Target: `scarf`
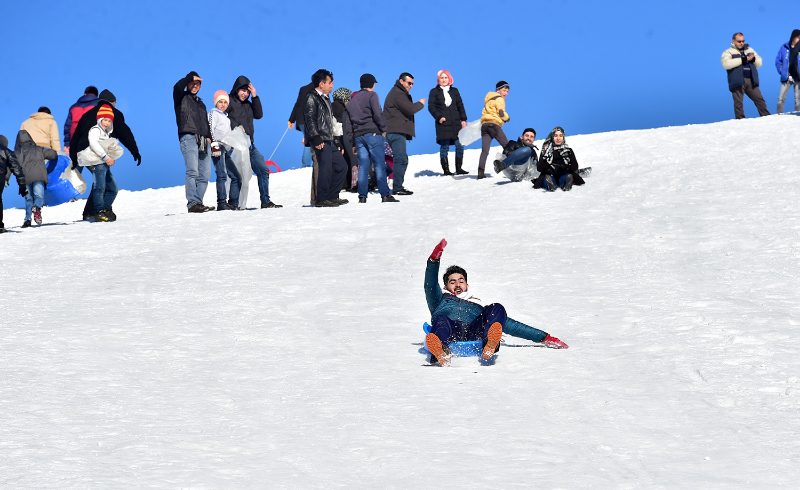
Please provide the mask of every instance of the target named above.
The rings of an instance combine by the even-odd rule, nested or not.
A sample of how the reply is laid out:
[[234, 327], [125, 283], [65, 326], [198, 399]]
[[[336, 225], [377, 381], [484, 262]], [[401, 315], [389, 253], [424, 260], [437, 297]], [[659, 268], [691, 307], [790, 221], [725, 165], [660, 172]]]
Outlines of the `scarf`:
[[449, 93], [451, 86], [447, 85], [449, 86], [440, 86], [444, 94], [445, 106], [449, 108], [452, 102], [452, 99]]
[[570, 152], [561, 152], [561, 150], [570, 148], [569, 147], [566, 142], [566, 135], [561, 145], [555, 145], [553, 139], [555, 132], [560, 132], [565, 135], [565, 131], [560, 127], [555, 127], [548, 135], [542, 147], [542, 153], [543, 157], [547, 163], [552, 165], [553, 161], [553, 155], [554, 151], [559, 151], [566, 166], [570, 164], [570, 160], [568, 154]]

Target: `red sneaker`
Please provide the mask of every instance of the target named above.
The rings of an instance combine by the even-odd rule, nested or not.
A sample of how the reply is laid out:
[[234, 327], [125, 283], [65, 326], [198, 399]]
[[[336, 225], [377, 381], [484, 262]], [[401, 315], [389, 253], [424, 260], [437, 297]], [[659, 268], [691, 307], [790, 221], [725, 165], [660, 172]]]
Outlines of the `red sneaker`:
[[568, 345], [557, 338], [553, 337], [548, 334], [546, 338], [545, 338], [543, 342], [545, 346], [549, 348], [560, 349], [566, 349], [570, 347]]
[[41, 208], [34, 206], [32, 209], [33, 213], [33, 217], [35, 222], [37, 225], [41, 225], [43, 221], [42, 218], [41, 212]]
[[442, 366], [446, 366], [450, 365], [450, 356], [445, 353], [444, 349], [440, 340], [435, 334], [431, 333], [426, 335], [426, 345], [428, 349], [440, 364]]
[[500, 341], [502, 337], [502, 327], [500, 323], [496, 322], [489, 328], [487, 336], [487, 342], [483, 349], [482, 356], [485, 359], [491, 359], [495, 352]]

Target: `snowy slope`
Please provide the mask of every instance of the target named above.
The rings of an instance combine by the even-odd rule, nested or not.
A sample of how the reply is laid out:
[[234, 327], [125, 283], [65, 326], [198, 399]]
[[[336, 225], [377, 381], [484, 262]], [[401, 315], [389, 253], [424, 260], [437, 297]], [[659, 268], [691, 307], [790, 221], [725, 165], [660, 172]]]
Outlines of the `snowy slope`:
[[[308, 208], [309, 168], [272, 175], [271, 195], [284, 209], [186, 215], [182, 188], [120, 193], [114, 208], [120, 220], [107, 224], [76, 223], [84, 202], [44, 209], [45, 226], [21, 231], [23, 210], [6, 210], [1, 275], [4, 292], [0, 310], [0, 488], [75, 488], [262, 489], [273, 488], [795, 488], [800, 480], [800, 354], [798, 174], [799, 117], [774, 116], [755, 120], [567, 137], [581, 164], [595, 169], [586, 186], [548, 194], [502, 178], [474, 179], [479, 149], [467, 152], [468, 179], [441, 178], [437, 155], [412, 156], [406, 183], [416, 194], [385, 205], [373, 194], [367, 204], [328, 209]], [[548, 331], [572, 346], [560, 352], [507, 336], [494, 366], [480, 366], [475, 358], [457, 358], [451, 368], [429, 367], [422, 352], [422, 323], [429, 318], [422, 288], [425, 259], [442, 237], [449, 239], [442, 265], [456, 263], [468, 269], [470, 285], [482, 299], [502, 301], [512, 317]], [[215, 202], [212, 184], [206, 204]]]

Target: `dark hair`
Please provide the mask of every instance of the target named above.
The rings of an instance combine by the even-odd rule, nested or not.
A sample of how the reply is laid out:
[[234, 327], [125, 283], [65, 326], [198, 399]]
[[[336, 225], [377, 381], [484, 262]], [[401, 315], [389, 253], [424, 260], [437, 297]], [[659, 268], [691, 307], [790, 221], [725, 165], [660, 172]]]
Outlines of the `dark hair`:
[[413, 75], [407, 72], [400, 73], [399, 80], [403, 80], [407, 77], [408, 78], [414, 79]]
[[528, 132], [532, 132], [535, 136], [536, 134], [536, 133], [535, 129], [531, 128], [525, 128], [522, 133], [523, 135]]
[[450, 275], [455, 274], [461, 274], [464, 278], [465, 282], [467, 282], [467, 272], [462, 268], [456, 265], [450, 265], [447, 269], [443, 276], [443, 281], [446, 287]]
[[328, 77], [333, 81], [333, 73], [325, 69], [318, 69], [312, 76], [312, 82], [315, 88], [318, 88], [321, 82], [325, 82]]
[[51, 114], [51, 112], [49, 108], [45, 106], [40, 106], [37, 112]]
[[733, 40], [735, 40], [736, 37], [740, 35], [743, 37], [744, 37], [743, 33], [739, 32], [737, 32], [733, 34], [732, 39]]
[[99, 93], [97, 87], [93, 86], [87, 86], [84, 92], [85, 95], [89, 95], [89, 94], [97, 96]]

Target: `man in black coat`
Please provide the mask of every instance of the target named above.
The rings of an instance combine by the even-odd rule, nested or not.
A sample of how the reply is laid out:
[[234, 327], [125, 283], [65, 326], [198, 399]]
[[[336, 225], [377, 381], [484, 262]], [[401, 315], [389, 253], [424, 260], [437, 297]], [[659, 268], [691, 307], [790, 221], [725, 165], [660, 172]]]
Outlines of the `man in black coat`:
[[[73, 168], [82, 172], [83, 167], [78, 165], [77, 154], [89, 146], [88, 134], [90, 129], [97, 124], [97, 114], [101, 106], [109, 104], [114, 114], [114, 121], [113, 130], [110, 136], [116, 138], [125, 148], [129, 150], [138, 167], [141, 163], [141, 158], [136, 141], [130, 129], [126, 124], [123, 113], [116, 108], [116, 98], [113, 93], [106, 89], [99, 94], [97, 105], [86, 112], [82, 115], [71, 138], [69, 150], [69, 154]], [[90, 192], [83, 213], [83, 219], [86, 220], [94, 216], [93, 192]], [[111, 210], [111, 221], [115, 220], [115, 216]]]
[[[260, 99], [256, 94], [256, 90], [248, 78], [240, 75], [236, 80], [230, 94], [230, 103], [228, 109], [228, 115], [232, 129], [241, 126], [246, 134], [250, 137], [251, 144], [249, 150], [250, 161], [252, 169], [256, 174], [259, 189], [261, 208], [278, 208], [283, 207], [270, 201], [269, 192], [269, 170], [262, 155], [254, 145], [254, 119], [260, 119], [264, 116]], [[249, 176], [242, 176], [248, 179]], [[246, 202], [241, 204], [245, 206]], [[252, 94], [252, 102], [250, 99]]]
[[412, 140], [415, 135], [415, 127], [414, 114], [423, 109], [427, 100], [423, 98], [414, 103], [409, 93], [414, 84], [414, 77], [409, 73], [404, 72], [400, 76], [395, 85], [388, 93], [384, 102], [384, 113], [388, 127], [386, 138], [393, 151], [394, 164], [393, 175], [393, 195], [410, 195], [414, 192], [403, 188], [404, 178], [408, 162], [406, 142]]
[[333, 89], [333, 73], [320, 68], [312, 77], [315, 89], [307, 93], [303, 108], [303, 116], [305, 121], [304, 144], [315, 152], [318, 167], [317, 188], [315, 207], [334, 207], [347, 204], [348, 200], [339, 198], [339, 193], [342, 189], [347, 169], [347, 164], [338, 148], [334, 145], [333, 122], [331, 103], [328, 98]]
[[6, 176], [12, 174], [16, 177], [19, 188], [19, 194], [24, 198], [27, 194], [26, 181], [22, 169], [18, 163], [14, 152], [8, 148], [8, 139], [4, 136], [0, 134], [0, 233], [6, 233], [3, 221], [3, 209], [2, 194], [6, 180]]
[[211, 141], [211, 136], [206, 107], [202, 99], [197, 96], [203, 80], [196, 72], [192, 71], [174, 85], [173, 90], [173, 99], [181, 151], [184, 157], [186, 169], [185, 190], [188, 212], [193, 213], [200, 213], [214, 209], [203, 205], [203, 197], [207, 187], [211, 166], [211, 159], [209, 148]]
[[[303, 107], [306, 95], [315, 88], [313, 82], [300, 88], [296, 102], [293, 107], [292, 112], [288, 121], [288, 128], [295, 128], [303, 134], [305, 125], [303, 113]], [[310, 167], [313, 165], [310, 147], [304, 147], [301, 163], [301, 167]]]

